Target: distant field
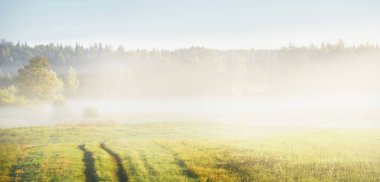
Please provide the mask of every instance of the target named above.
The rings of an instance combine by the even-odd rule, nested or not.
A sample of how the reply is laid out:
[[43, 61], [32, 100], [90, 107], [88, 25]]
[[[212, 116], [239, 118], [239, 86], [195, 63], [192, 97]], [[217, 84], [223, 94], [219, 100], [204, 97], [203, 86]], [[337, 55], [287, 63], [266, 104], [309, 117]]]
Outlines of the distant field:
[[380, 129], [316, 129], [254, 126], [250, 125], [184, 123], [156, 123], [113, 125], [69, 125], [65, 126], [0, 129], [0, 181], [380, 181]]

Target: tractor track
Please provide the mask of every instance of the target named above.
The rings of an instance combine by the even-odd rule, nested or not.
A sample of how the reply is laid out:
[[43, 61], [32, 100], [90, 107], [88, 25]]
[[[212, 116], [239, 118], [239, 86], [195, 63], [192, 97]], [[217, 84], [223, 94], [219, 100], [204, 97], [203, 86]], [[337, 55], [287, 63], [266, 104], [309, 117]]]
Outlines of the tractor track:
[[106, 143], [101, 143], [100, 146], [100, 148], [107, 152], [110, 156], [111, 155], [118, 167], [117, 171], [117, 175], [120, 182], [127, 182], [128, 180], [128, 176], [125, 171], [125, 169], [122, 163], [122, 161], [119, 155], [114, 152], [109, 148], [104, 144]]
[[96, 173], [95, 166], [95, 161], [93, 157], [93, 154], [88, 150], [86, 148], [84, 144], [80, 145], [79, 144], [78, 148], [83, 151], [83, 159], [82, 159], [85, 165], [85, 170], [84, 170], [86, 181], [87, 182], [95, 182], [100, 181], [97, 179], [99, 179]]

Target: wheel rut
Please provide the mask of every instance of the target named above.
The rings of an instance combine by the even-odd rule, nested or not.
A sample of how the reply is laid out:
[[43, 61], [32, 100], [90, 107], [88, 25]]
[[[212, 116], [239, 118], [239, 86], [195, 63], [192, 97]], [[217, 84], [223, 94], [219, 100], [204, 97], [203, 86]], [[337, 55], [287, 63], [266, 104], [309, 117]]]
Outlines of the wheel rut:
[[100, 181], [97, 179], [99, 179], [96, 173], [95, 166], [95, 161], [93, 155], [90, 151], [86, 149], [85, 145], [83, 144], [84, 145], [79, 145], [78, 148], [83, 151], [83, 159], [82, 159], [85, 165], [85, 170], [84, 170], [86, 181], [87, 182], [96, 182]]
[[118, 169], [117, 170], [117, 175], [120, 182], [127, 182], [128, 180], [128, 176], [125, 171], [125, 169], [122, 163], [122, 161], [119, 155], [111, 150], [111, 149], [106, 146], [105, 143], [101, 143], [100, 146], [100, 148], [107, 152], [108, 154], [112, 156], [113, 159], [117, 165]]

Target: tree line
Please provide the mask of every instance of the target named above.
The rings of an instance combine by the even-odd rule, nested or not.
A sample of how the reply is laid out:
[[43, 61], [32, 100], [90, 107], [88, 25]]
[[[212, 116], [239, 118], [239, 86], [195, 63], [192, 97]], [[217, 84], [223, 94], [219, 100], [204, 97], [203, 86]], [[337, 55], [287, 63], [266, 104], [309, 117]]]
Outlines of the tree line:
[[122, 46], [118, 46], [115, 50], [111, 46], [100, 43], [96, 43], [88, 47], [77, 44], [75, 46], [58, 44], [53, 44], [29, 46], [27, 43], [13, 43], [2, 39], [0, 42], [0, 66], [3, 72], [9, 72], [14, 73], [22, 66], [26, 64], [31, 57], [46, 57], [55, 70], [59, 72], [61, 68], [67, 69], [72, 66], [105, 60], [153, 60], [167, 62], [184, 62], [187, 64], [194, 64], [203, 65], [209, 62], [217, 61], [222, 62], [228, 60], [245, 59], [258, 62], [261, 60], [269, 61], [283, 60], [281, 61], [292, 59], [307, 61], [307, 59], [326, 57], [342, 54], [356, 54], [370, 51], [379, 53], [380, 49], [378, 44], [366, 44], [355, 46], [346, 46], [342, 40], [336, 43], [323, 43], [318, 46], [312, 45], [301, 47], [297, 47], [291, 44], [280, 49], [270, 50], [257, 49], [235, 50], [231, 50], [223, 51], [215, 49], [210, 49], [199, 47], [194, 47], [183, 49], [178, 49], [173, 51], [159, 50], [127, 50]]
[[[253, 95], [258, 93], [279, 92], [312, 91], [323, 92], [326, 86], [349, 90], [360, 88], [365, 91], [379, 92], [378, 80], [376, 79], [379, 75], [376, 69], [380, 61], [380, 49], [378, 45], [368, 44], [353, 46], [346, 46], [343, 41], [310, 46], [298, 47], [291, 44], [280, 49], [267, 50], [263, 49], [222, 50], [194, 47], [169, 51], [165, 50], [125, 50], [121, 45], [115, 49], [100, 43], [85, 47], [78, 44], [74, 46], [54, 44], [29, 46], [25, 43], [14, 43], [1, 40], [0, 45], [0, 98], [3, 103], [22, 103], [26, 100], [32, 101], [57, 99], [57, 97], [97, 97], [107, 95], [134, 97], [201, 96]], [[39, 88], [34, 82], [41, 83], [45, 88]], [[359, 85], [364, 83], [368, 85]]]

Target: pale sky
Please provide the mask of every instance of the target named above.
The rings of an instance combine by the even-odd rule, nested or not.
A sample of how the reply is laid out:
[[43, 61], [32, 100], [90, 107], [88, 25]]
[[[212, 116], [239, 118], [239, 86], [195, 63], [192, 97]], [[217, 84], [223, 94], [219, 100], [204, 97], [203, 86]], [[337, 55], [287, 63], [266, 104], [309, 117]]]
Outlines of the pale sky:
[[298, 45], [306, 45], [313, 43], [318, 45], [322, 42], [336, 42], [342, 38], [347, 44], [374, 43], [380, 43], [380, 0], [234, 0], [80, 0], [0, 0], [0, 38], [15, 42], [19, 41], [34, 44], [56, 43], [71, 44], [77, 43], [87, 45], [98, 42], [115, 46], [120, 44], [130, 49], [149, 49], [153, 48], [162, 49], [173, 49], [194, 46], [200, 46], [223, 49], [250, 48], [278, 48], [292, 43]]

